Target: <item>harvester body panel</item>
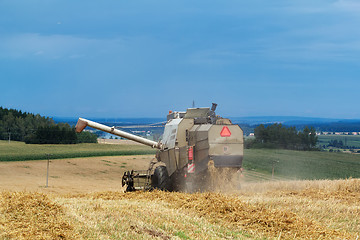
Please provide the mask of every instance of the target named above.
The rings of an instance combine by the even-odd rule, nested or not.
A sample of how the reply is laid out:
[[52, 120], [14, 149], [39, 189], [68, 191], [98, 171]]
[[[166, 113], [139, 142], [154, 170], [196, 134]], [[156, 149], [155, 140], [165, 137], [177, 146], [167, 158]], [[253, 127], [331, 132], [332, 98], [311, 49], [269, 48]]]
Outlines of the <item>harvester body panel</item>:
[[[195, 154], [194, 159], [197, 166], [196, 171], [203, 171], [207, 169], [208, 161], [213, 160], [216, 167], [232, 167], [239, 168], [242, 166], [243, 152], [243, 132], [238, 125], [223, 125], [205, 124], [200, 125], [195, 125], [190, 129], [189, 136], [189, 145], [194, 145]], [[232, 135], [225, 137], [221, 136], [221, 133], [224, 128], [228, 130]]]
[[166, 124], [161, 142], [163, 144], [169, 149], [170, 148], [175, 148], [177, 137], [178, 130], [179, 124], [182, 120], [183, 119], [172, 119]]

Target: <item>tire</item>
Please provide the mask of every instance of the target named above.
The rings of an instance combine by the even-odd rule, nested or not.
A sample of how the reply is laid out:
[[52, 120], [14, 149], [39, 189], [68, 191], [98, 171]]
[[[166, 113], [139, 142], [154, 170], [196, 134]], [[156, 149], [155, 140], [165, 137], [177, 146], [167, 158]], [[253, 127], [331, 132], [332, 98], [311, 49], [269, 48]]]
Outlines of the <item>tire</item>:
[[156, 166], [154, 173], [151, 177], [151, 184], [154, 189], [165, 190], [170, 190], [170, 179], [167, 170], [165, 166], [158, 166], [157, 168]]

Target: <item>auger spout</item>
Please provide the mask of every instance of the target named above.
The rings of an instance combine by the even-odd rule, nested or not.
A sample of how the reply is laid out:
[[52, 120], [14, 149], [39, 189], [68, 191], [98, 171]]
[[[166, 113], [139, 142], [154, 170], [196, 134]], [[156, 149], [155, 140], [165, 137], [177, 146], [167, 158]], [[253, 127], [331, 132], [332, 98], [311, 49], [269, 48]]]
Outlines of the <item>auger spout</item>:
[[163, 145], [162, 143], [153, 141], [142, 137], [119, 130], [114, 127], [109, 127], [105, 125], [88, 120], [83, 118], [79, 118], [77, 123], [75, 129], [78, 133], [82, 132], [84, 128], [88, 126], [99, 130], [125, 138], [142, 144], [147, 145], [153, 148], [162, 149], [163, 149]]

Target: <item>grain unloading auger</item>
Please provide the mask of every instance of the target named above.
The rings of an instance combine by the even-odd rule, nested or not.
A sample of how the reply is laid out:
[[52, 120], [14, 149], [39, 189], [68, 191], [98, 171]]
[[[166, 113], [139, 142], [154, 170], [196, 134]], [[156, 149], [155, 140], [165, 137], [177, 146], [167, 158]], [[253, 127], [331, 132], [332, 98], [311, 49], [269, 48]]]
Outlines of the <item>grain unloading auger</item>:
[[[161, 140], [157, 142], [144, 138], [110, 127], [88, 120], [79, 118], [75, 131], [80, 132], [87, 126], [144, 144], [158, 149], [155, 160], [151, 162], [148, 170], [143, 172], [137, 171], [131, 171], [125, 172], [122, 181], [123, 185], [127, 185], [127, 191], [131, 191], [139, 188], [148, 189], [157, 188], [157, 189], [181, 191], [195, 191], [208, 189], [215, 185], [224, 184], [228, 184], [233, 175], [241, 171], [243, 156], [243, 131], [238, 125], [232, 124], [230, 120], [215, 115], [216, 104], [212, 104], [212, 108], [190, 108], [185, 112], [169, 112], [163, 135]], [[140, 184], [140, 179], [144, 180]]]
[[82, 132], [84, 128], [88, 126], [96, 129], [116, 135], [127, 139], [131, 140], [150, 146], [154, 148], [162, 149], [162, 143], [153, 141], [145, 138], [134, 135], [124, 131], [119, 130], [114, 127], [109, 127], [105, 125], [94, 122], [83, 118], [79, 118], [77, 124], [75, 128], [77, 132]]

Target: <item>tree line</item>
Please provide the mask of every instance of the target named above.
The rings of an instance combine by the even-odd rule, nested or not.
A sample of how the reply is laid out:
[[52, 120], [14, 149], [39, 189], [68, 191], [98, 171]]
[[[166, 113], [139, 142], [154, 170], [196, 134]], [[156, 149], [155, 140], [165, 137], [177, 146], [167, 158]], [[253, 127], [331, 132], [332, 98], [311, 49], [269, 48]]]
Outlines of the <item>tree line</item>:
[[72, 127], [66, 123], [55, 123], [53, 119], [35, 114], [20, 111], [22, 110], [10, 109], [0, 107], [0, 139], [5, 140], [12, 139], [10, 140], [21, 141], [31, 144], [71, 144], [89, 142], [97, 143], [97, 137], [95, 134], [88, 132], [76, 133], [74, 127]]
[[318, 139], [316, 132], [314, 127], [310, 127], [306, 126], [302, 131], [298, 131], [295, 127], [286, 127], [281, 124], [274, 124], [266, 126], [262, 124], [254, 129], [255, 140], [246, 141], [246, 148], [278, 148], [296, 150], [315, 150]]

